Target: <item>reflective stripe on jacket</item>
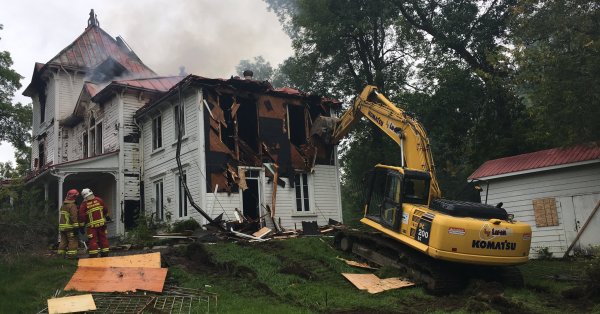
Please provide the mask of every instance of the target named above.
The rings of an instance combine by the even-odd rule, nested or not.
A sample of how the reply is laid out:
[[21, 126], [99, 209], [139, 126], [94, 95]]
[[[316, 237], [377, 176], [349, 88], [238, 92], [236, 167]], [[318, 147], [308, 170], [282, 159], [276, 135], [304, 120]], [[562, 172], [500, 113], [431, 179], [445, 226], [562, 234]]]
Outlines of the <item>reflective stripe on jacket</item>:
[[82, 203], [83, 212], [85, 216], [86, 226], [94, 228], [103, 226], [105, 223], [105, 213], [106, 209], [105, 209], [103, 201], [97, 197], [93, 199]]
[[60, 209], [59, 228], [60, 231], [65, 231], [73, 229], [79, 227], [77, 207], [74, 200], [65, 200], [62, 205]]

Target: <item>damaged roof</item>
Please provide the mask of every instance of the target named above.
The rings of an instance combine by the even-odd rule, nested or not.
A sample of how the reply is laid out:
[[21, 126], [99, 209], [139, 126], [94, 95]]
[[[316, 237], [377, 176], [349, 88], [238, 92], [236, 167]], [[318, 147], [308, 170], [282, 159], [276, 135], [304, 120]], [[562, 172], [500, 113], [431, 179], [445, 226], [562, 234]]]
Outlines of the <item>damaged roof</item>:
[[32, 81], [22, 94], [26, 96], [31, 96], [33, 91], [32, 87], [46, 69], [51, 66], [58, 66], [64, 68], [82, 70], [87, 71], [94, 68], [110, 58], [114, 60], [130, 73], [139, 76], [151, 77], [157, 74], [144, 64], [139, 58], [125, 43], [121, 38], [115, 39], [97, 25], [89, 25], [81, 35], [49, 61], [45, 64], [39, 63], [35, 64]]
[[126, 88], [151, 92], [166, 92], [186, 77], [183, 76], [166, 76], [164, 77], [157, 77], [133, 79], [117, 80], [111, 82], [105, 87], [100, 90], [96, 93], [92, 95], [92, 101], [99, 102], [111, 95], [111, 91], [122, 88]]
[[193, 84], [210, 87], [229, 87], [234, 89], [284, 97], [300, 98], [317, 101], [333, 107], [340, 107], [342, 102], [338, 100], [324, 97], [303, 92], [289, 87], [279, 88], [275, 88], [267, 81], [263, 81], [243, 79], [231, 77], [230, 79], [208, 78], [191, 74], [181, 79], [176, 85], [174, 85], [170, 88], [167, 93], [157, 100], [149, 103], [142, 107], [136, 112], [135, 117], [138, 118], [166, 98], [173, 94], [176, 89], [181, 86], [185, 86]]
[[469, 180], [474, 179], [488, 179], [491, 177], [501, 177], [519, 174], [526, 172], [531, 172], [537, 169], [546, 169], [550, 167], [566, 166], [570, 164], [585, 162], [600, 162], [600, 147], [599, 142], [594, 142], [563, 148], [555, 148], [524, 154], [487, 161], [468, 177]]

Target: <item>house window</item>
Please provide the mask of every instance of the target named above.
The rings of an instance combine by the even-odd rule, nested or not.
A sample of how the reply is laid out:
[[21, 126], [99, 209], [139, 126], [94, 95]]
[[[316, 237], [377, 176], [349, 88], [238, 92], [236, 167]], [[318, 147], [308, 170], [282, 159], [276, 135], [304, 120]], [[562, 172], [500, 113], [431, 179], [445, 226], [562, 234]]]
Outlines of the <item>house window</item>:
[[45, 96], [43, 102], [40, 98], [40, 124], [44, 122], [45, 120], [45, 108], [46, 110]]
[[89, 157], [88, 152], [88, 136], [87, 132], [84, 132], [82, 135], [82, 144], [83, 158]]
[[558, 226], [559, 224], [555, 198], [544, 198], [533, 200], [533, 207], [535, 218], [536, 223], [536, 227]]
[[180, 106], [176, 105], [175, 107], [174, 105], [174, 124], [175, 132], [174, 132], [176, 141], [178, 139], [178, 135], [179, 131], [177, 120], [180, 119], [181, 125], [181, 137], [185, 136], [185, 109], [181, 117], [179, 117], [179, 110]]
[[159, 220], [163, 220], [164, 218], [164, 212], [163, 191], [163, 180], [159, 180], [154, 182], [155, 202], [155, 211], [156, 219]]
[[38, 148], [38, 164], [39, 168], [41, 168], [46, 164], [45, 149], [45, 142], [43, 141], [39, 143]]
[[103, 153], [103, 130], [102, 123], [98, 123], [95, 128], [95, 133], [96, 137], [95, 142], [96, 143], [94, 151], [95, 151], [95, 155], [99, 155]]
[[310, 207], [308, 187], [308, 176], [305, 172], [300, 174], [296, 174], [295, 177], [296, 201], [296, 208], [297, 212], [306, 212], [310, 211]]
[[187, 208], [188, 198], [185, 192], [184, 182], [185, 183], [187, 184], [187, 178], [185, 170], [178, 178], [179, 186], [179, 217], [187, 217], [188, 213]]
[[152, 140], [153, 146], [153, 150], [155, 150], [162, 147], [162, 118], [160, 115], [152, 119], [152, 134], [153, 142]]

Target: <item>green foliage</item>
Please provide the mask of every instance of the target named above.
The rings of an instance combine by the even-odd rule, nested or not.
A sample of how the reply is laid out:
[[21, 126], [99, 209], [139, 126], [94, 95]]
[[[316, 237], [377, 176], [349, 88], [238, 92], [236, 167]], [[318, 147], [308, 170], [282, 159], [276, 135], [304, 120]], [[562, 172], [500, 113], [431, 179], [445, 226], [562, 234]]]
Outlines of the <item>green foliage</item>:
[[154, 214], [150, 215], [140, 215], [136, 220], [136, 226], [127, 232], [123, 240], [125, 242], [134, 245], [138, 246], [149, 247], [154, 245], [159, 241], [152, 237], [160, 231], [164, 231], [168, 232], [170, 230], [170, 226], [169, 221], [158, 221], [154, 218]]
[[549, 248], [547, 247], [541, 247], [535, 250], [535, 251], [537, 255], [537, 258], [541, 260], [551, 260], [553, 257], [553, 253], [549, 251]]
[[535, 0], [521, 1], [517, 8], [514, 20], [515, 61], [518, 68], [516, 77], [518, 86], [517, 91], [527, 105], [534, 122], [527, 136], [546, 147], [553, 147], [598, 140], [600, 132], [600, 70], [600, 5], [597, 1], [553, 0], [549, 1]]
[[190, 218], [186, 220], [182, 220], [174, 222], [171, 227], [171, 232], [178, 233], [180, 233], [186, 231], [194, 231], [200, 228], [200, 224], [194, 219]]
[[274, 74], [274, 70], [270, 63], [261, 56], [255, 56], [252, 61], [245, 59], [240, 61], [236, 67], [236, 71], [240, 77], [243, 77], [243, 73], [245, 70], [249, 70], [253, 71], [253, 79], [255, 80], [266, 81], [264, 80], [271, 81]]
[[[31, 140], [30, 129], [31, 131], [32, 111], [31, 105], [23, 105], [19, 103], [13, 105], [12, 101], [15, 91], [21, 87], [20, 81], [22, 76], [12, 69], [13, 62], [9, 51], [0, 51], [0, 141], [9, 141], [16, 149], [15, 156], [17, 163], [16, 169], [16, 174], [23, 175], [30, 165], [30, 149], [29, 144]], [[3, 27], [0, 23], [0, 31]]]

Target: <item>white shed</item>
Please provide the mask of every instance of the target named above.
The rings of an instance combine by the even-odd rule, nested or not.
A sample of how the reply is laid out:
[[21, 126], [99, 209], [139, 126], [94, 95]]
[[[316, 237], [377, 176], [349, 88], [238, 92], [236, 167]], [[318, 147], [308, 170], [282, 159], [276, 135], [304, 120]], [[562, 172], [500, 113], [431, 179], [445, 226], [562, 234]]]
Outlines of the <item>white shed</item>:
[[547, 248], [556, 257], [562, 257], [569, 247], [573, 245], [575, 249], [584, 249], [600, 245], [600, 215], [597, 204], [600, 200], [600, 152], [599, 141], [565, 148], [557, 148], [487, 161], [478, 168], [468, 179], [479, 183], [481, 187], [481, 201], [490, 204], [502, 203], [507, 212], [514, 214], [516, 219], [530, 224], [533, 232], [530, 256], [536, 259], [538, 250]]

